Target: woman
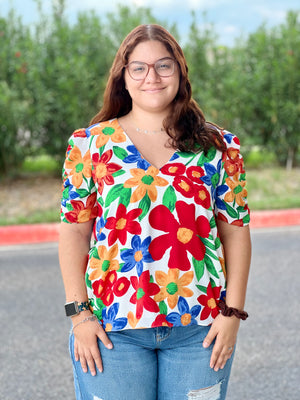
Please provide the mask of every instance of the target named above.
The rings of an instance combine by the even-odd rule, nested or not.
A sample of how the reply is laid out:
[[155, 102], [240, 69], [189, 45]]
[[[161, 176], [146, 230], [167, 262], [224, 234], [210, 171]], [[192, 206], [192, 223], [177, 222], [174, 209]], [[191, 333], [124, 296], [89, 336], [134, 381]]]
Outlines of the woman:
[[60, 242], [60, 264], [66, 292], [66, 313], [72, 318], [73, 328], [70, 337], [70, 351], [72, 356], [77, 399], [130, 400], [180, 400], [188, 398], [225, 399], [239, 323], [248, 316], [243, 310], [250, 262], [249, 212], [246, 201], [245, 174], [237, 137], [205, 121], [204, 115], [192, 97], [186, 62], [182, 51], [175, 39], [163, 28], [157, 25], [142, 25], [134, 29], [123, 41], [113, 63], [104, 96], [104, 104], [88, 128], [75, 131], [70, 139], [64, 167], [64, 185]]

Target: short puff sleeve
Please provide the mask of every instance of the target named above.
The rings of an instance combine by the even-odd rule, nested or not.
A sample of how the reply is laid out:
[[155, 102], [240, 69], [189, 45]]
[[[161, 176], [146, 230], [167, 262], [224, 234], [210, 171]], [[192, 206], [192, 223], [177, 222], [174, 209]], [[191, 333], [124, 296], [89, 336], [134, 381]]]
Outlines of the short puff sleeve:
[[63, 187], [61, 205], [61, 221], [69, 223], [82, 223], [96, 218], [98, 213], [96, 188], [92, 176], [92, 162], [89, 147], [89, 139], [84, 129], [73, 132], [68, 142], [68, 147], [66, 153], [66, 158], [63, 167], [62, 175], [63, 179]]
[[247, 202], [246, 175], [244, 168], [243, 156], [240, 153], [240, 143], [238, 137], [224, 130], [222, 133], [226, 149], [222, 155], [219, 184], [218, 184], [216, 192], [215, 213], [218, 219], [237, 226], [245, 226], [249, 224], [250, 220], [250, 211]]

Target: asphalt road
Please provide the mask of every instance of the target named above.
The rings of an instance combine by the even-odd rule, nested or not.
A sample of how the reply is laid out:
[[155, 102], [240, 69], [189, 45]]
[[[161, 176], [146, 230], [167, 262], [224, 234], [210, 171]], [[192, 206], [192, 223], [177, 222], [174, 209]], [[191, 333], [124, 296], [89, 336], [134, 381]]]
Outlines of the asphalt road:
[[[71, 366], [68, 353], [68, 340], [69, 322], [63, 314], [64, 292], [59, 270], [56, 244], [44, 244], [23, 246], [0, 247], [0, 400], [74, 400], [73, 381]], [[300, 226], [292, 228], [267, 230], [254, 230], [252, 234], [253, 246], [253, 258], [248, 291], [246, 308], [250, 316], [248, 320], [241, 323], [237, 351], [228, 392], [227, 400], [299, 400], [300, 364], [299, 350], [300, 346], [299, 293], [300, 289], [299, 260]]]

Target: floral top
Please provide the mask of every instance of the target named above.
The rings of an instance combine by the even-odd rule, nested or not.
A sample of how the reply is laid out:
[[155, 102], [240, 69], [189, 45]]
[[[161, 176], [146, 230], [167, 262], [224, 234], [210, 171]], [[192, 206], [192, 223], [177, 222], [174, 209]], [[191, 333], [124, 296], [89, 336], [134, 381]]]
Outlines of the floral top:
[[158, 169], [145, 160], [120, 126], [118, 120], [114, 119], [74, 132], [69, 141], [63, 173], [64, 183], [61, 216], [63, 222], [80, 223], [95, 219], [93, 241], [91, 247], [85, 276], [90, 305], [93, 312], [101, 321], [106, 331], [163, 326], [210, 325], [219, 312], [218, 301], [225, 296], [226, 286], [224, 257], [216, 223], [216, 218], [234, 225], [243, 226], [249, 223], [249, 210], [246, 202], [245, 175], [238, 138], [227, 131], [220, 131], [228, 149], [223, 153], [212, 147], [207, 154], [175, 151], [168, 163]]

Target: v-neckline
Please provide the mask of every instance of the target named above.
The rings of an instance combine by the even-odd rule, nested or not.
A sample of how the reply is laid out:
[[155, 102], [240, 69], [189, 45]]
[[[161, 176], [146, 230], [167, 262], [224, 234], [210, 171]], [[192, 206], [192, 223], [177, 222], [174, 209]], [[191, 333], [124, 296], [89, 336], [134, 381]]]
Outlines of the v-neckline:
[[159, 167], [148, 161], [147, 159], [136, 146], [130, 137], [125, 130], [121, 125], [118, 119], [117, 118], [117, 122], [119, 126], [122, 130], [127, 140], [135, 149], [143, 160], [144, 160], [148, 163], [150, 167], [153, 167], [160, 171], [161, 171], [162, 168], [169, 163], [178, 152], [178, 150], [174, 150], [170, 158]]

